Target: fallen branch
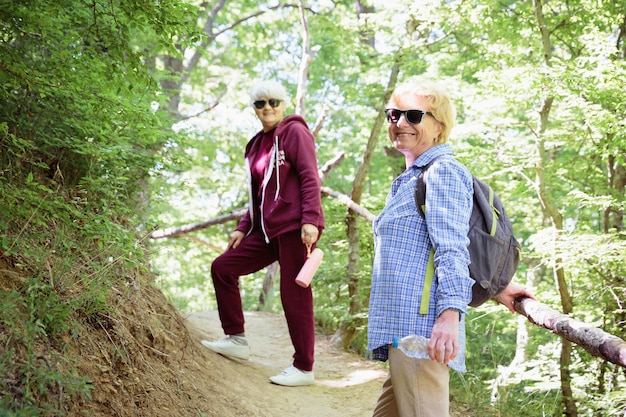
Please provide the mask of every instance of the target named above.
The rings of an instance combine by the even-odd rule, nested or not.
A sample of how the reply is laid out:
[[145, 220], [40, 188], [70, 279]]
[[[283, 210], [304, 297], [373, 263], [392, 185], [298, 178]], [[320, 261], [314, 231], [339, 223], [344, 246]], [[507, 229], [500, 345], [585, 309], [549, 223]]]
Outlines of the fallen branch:
[[516, 299], [514, 305], [516, 311], [528, 318], [531, 323], [543, 327], [564, 338], [580, 346], [592, 355], [606, 360], [610, 362], [626, 368], [626, 341], [618, 337], [590, 325], [558, 312], [539, 302], [531, 299], [523, 297]]
[[[227, 214], [223, 215], [204, 221], [177, 227], [172, 227], [161, 230], [156, 230], [149, 236], [153, 239], [157, 239], [171, 237], [185, 237], [188, 233], [233, 220], [240, 220], [245, 214], [248, 208], [239, 208]], [[322, 195], [335, 198], [359, 215], [366, 219], [367, 221], [372, 222], [375, 217], [370, 211], [351, 200], [349, 196], [335, 191], [328, 187], [322, 187], [321, 190]]]
[[177, 227], [172, 227], [162, 230], [156, 230], [151, 235], [151, 239], [156, 239], [168, 237], [179, 237], [188, 233], [219, 224], [222, 224], [228, 221], [241, 219], [245, 214], [248, 208], [242, 208], [234, 210], [230, 213], [223, 215], [204, 221]]
[[[245, 214], [248, 208], [240, 208], [232, 211], [231, 213], [223, 215], [204, 221], [177, 227], [172, 227], [162, 230], [156, 230], [149, 236], [153, 239], [157, 239], [169, 237], [187, 237], [187, 233], [195, 231], [219, 224], [222, 224], [232, 220], [240, 220]], [[329, 188], [325, 187], [322, 191], [322, 196], [323, 194], [337, 198], [349, 207], [365, 214], [365, 218], [371, 222], [374, 217], [371, 213], [354, 202], [347, 196], [334, 191]], [[345, 155], [342, 151], [333, 158], [325, 163], [319, 170], [318, 174], [322, 183], [329, 172], [343, 161]]]

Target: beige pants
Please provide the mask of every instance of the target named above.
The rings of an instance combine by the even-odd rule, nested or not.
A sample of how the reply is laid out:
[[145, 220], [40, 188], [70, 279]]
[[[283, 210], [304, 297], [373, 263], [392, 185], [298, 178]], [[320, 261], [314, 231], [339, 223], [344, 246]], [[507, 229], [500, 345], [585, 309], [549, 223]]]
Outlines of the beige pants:
[[406, 356], [401, 350], [389, 347], [389, 375], [382, 387], [382, 391], [372, 417], [449, 417], [449, 366], [425, 359], [417, 359]]

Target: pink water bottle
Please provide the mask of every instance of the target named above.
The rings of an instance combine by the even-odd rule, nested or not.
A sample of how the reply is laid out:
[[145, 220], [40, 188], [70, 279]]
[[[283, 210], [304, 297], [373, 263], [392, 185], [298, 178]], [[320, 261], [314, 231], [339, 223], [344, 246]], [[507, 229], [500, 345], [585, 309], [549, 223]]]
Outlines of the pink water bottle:
[[323, 258], [323, 252], [320, 248], [315, 248], [310, 254], [302, 267], [295, 280], [298, 285], [304, 288], [308, 287]]

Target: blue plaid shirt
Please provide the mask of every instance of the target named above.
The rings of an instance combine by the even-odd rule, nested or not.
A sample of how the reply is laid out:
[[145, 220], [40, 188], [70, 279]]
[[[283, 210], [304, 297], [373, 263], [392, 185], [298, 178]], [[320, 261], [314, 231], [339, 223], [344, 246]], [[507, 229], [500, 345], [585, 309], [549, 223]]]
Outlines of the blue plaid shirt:
[[[459, 337], [461, 366], [454, 370], [465, 372], [465, 331], [464, 316], [472, 295], [471, 289], [474, 282], [469, 276], [468, 228], [472, 207], [473, 184], [471, 174], [463, 165], [454, 159], [449, 144], [442, 144], [433, 147], [424, 153], [398, 177], [394, 180], [384, 208], [373, 222], [375, 250], [369, 312], [368, 335], [368, 351], [373, 359], [384, 361], [388, 359], [388, 347], [395, 337], [402, 337], [413, 334], [429, 337], [436, 318], [447, 308], [460, 311]], [[425, 273], [430, 251], [435, 246], [435, 274], [432, 285], [428, 314], [424, 315], [419, 313]], [[414, 190], [416, 179], [422, 168], [436, 158], [437, 159], [424, 174], [427, 185], [426, 208], [426, 221], [419, 215], [414, 198]]]

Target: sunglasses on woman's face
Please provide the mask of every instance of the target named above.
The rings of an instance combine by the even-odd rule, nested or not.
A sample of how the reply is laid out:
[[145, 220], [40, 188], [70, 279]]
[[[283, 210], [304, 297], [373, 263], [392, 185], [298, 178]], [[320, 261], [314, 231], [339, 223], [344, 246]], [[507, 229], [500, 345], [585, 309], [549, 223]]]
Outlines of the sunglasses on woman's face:
[[255, 108], [258, 109], [263, 109], [267, 102], [273, 108], [275, 108], [279, 106], [281, 102], [281, 100], [275, 99], [270, 99], [266, 101], [264, 100], [258, 100], [253, 103]]
[[395, 124], [399, 122], [401, 116], [404, 115], [405, 119], [408, 123], [413, 125], [420, 124], [422, 120], [424, 115], [428, 115], [434, 118], [433, 114], [431, 112], [420, 110], [401, 110], [393, 108], [385, 109], [386, 116], [389, 123], [393, 123]]

